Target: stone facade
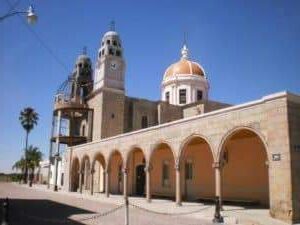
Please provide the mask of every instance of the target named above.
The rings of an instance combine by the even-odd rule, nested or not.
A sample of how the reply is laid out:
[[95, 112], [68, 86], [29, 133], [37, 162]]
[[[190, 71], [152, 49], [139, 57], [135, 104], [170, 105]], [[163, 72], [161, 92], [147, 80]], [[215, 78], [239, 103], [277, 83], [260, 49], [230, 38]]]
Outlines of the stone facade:
[[299, 164], [300, 158], [300, 103], [299, 98], [297, 99], [294, 95], [290, 97], [294, 100], [288, 102], [288, 114], [289, 138], [291, 165], [290, 164], [291, 169], [292, 189], [292, 199], [293, 209], [299, 209], [292, 212], [292, 216], [295, 221], [299, 220], [300, 216], [300, 175], [299, 177], [300, 171], [300, 162]]
[[[297, 162], [299, 158], [299, 107], [300, 97], [289, 93], [284, 92], [264, 97], [259, 100], [240, 105], [233, 106], [192, 117], [186, 118], [140, 130], [127, 133], [104, 139], [94, 139], [93, 142], [69, 148], [67, 152], [67, 156], [66, 168], [70, 173], [65, 175], [65, 189], [69, 191], [69, 184], [73, 182], [70, 178], [72, 164], [75, 158], [81, 162], [85, 156], [88, 158], [92, 165], [97, 154], [102, 154], [107, 166], [111, 159], [112, 153], [117, 151], [122, 160], [124, 169], [126, 169], [127, 161], [133, 149], [137, 148], [141, 149], [144, 155], [145, 164], [145, 168], [151, 168], [151, 157], [156, 148], [162, 144], [168, 146], [171, 150], [175, 168], [173, 175], [169, 175], [175, 180], [170, 181], [176, 190], [176, 193], [170, 192], [169, 195], [173, 195], [176, 199], [177, 204], [181, 202], [181, 194], [180, 185], [174, 185], [181, 181], [177, 174], [177, 170], [180, 171], [179, 162], [183, 151], [187, 143], [195, 137], [200, 137], [207, 143], [211, 151], [215, 170], [215, 190], [209, 190], [222, 197], [222, 184], [220, 174], [218, 171], [222, 166], [222, 154], [225, 144], [230, 137], [237, 132], [243, 130], [248, 130], [254, 133], [262, 143], [267, 155], [269, 187], [269, 198], [270, 212], [272, 216], [289, 222], [294, 221], [299, 221], [299, 180], [296, 174], [299, 173], [299, 166]], [[151, 189], [149, 185], [150, 179], [146, 173], [146, 191], [147, 199], [151, 199], [151, 192], [156, 191]], [[109, 169], [106, 165], [106, 170], [109, 174]], [[152, 169], [146, 169], [146, 172]], [[163, 191], [162, 189], [155, 192]]]

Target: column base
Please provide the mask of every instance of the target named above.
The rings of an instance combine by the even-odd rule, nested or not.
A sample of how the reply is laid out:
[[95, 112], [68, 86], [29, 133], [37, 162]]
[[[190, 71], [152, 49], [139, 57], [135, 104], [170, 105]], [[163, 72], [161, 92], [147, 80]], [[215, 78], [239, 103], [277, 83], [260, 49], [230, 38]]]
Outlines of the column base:
[[224, 223], [224, 221], [223, 217], [220, 217], [216, 218], [216, 216], [213, 220], [213, 223]]
[[182, 202], [176, 202], [176, 206], [182, 206]]

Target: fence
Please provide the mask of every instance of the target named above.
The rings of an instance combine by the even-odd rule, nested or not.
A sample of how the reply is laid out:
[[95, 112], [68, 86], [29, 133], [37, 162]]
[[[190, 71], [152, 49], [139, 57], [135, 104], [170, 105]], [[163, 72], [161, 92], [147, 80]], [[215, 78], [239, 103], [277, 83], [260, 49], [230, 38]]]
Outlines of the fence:
[[[192, 214], [199, 213], [208, 209], [210, 209], [215, 206], [207, 206], [200, 209], [194, 210], [187, 212], [180, 212], [176, 213], [162, 212], [154, 210], [149, 209], [131, 202], [126, 197], [124, 203], [113, 208], [100, 213], [97, 213], [91, 216], [87, 216], [72, 220], [68, 219], [53, 219], [45, 218], [38, 216], [29, 215], [24, 212], [14, 212], [9, 214], [9, 202], [7, 197], [3, 203], [2, 212], [2, 221], [1, 225], [11, 225], [9, 219], [12, 216], [18, 216], [30, 221], [34, 221], [33, 224], [113, 224], [123, 224], [127, 225], [142, 224], [150, 224], [142, 220], [147, 219], [149, 223], [150, 220], [151, 224], [179, 224], [189, 224], [191, 225], [195, 223], [187, 223], [187, 217], [184, 217]], [[219, 200], [217, 197], [216, 202], [215, 211], [215, 215], [213, 221], [215, 223], [219, 223], [223, 222], [223, 218], [220, 214], [220, 207]], [[105, 218], [110, 215], [115, 215], [115, 218]], [[175, 218], [175, 220], [171, 221], [170, 222], [170, 218]], [[124, 217], [122, 215], [121, 209], [123, 209]], [[136, 218], [134, 217], [142, 217], [142, 219]], [[115, 213], [119, 213], [117, 217]], [[146, 216], [143, 213], [149, 214]], [[139, 212], [133, 212], [134, 210]], [[177, 220], [181, 217], [181, 220]], [[196, 223], [197, 225], [202, 223]]]

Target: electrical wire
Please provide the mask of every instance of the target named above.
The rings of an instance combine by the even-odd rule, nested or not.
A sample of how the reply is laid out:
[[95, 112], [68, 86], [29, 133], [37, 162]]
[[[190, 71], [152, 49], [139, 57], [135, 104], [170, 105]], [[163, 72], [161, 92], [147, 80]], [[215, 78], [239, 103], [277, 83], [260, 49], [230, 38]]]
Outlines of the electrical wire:
[[[23, 17], [21, 17], [18, 13], [18, 16], [20, 19], [22, 23], [27, 29], [36, 39], [40, 44], [53, 58], [56, 62], [58, 64], [67, 72], [70, 73], [67, 66], [64, 63], [54, 52], [43, 40], [35, 30], [34, 30], [25, 22]], [[14, 9], [18, 3], [17, 1], [15, 4], [13, 4], [8, 0], [6, 0], [7, 3], [11, 9], [10, 10]]]

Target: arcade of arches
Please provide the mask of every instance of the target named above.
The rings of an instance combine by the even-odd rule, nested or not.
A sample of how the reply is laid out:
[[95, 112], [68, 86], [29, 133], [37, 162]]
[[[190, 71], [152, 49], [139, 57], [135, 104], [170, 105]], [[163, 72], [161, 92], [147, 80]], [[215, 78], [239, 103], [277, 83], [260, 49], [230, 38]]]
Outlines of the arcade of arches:
[[218, 156], [214, 154], [209, 143], [202, 136], [194, 136], [182, 141], [182, 146], [177, 155], [170, 145], [166, 143], [160, 143], [156, 145], [149, 154], [146, 154], [143, 149], [136, 147], [130, 150], [125, 157], [120, 150], [113, 150], [106, 159], [99, 151], [94, 158], [89, 158], [86, 154], [80, 161], [77, 157], [73, 157], [71, 167], [70, 186], [70, 190], [81, 192], [87, 191], [92, 194], [99, 193], [105, 193], [107, 197], [111, 194], [117, 194], [141, 196], [145, 196], [149, 202], [152, 198], [167, 198], [176, 200], [176, 203], [180, 205], [182, 200], [187, 201], [200, 201], [214, 199], [217, 195], [222, 199], [223, 203], [237, 201], [242, 202], [259, 204], [265, 206], [269, 206], [269, 186], [267, 149], [259, 136], [249, 129], [240, 129], [224, 137]]

